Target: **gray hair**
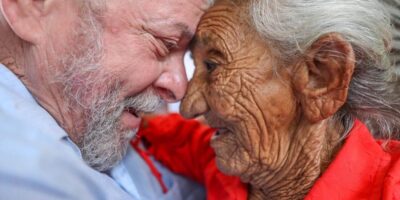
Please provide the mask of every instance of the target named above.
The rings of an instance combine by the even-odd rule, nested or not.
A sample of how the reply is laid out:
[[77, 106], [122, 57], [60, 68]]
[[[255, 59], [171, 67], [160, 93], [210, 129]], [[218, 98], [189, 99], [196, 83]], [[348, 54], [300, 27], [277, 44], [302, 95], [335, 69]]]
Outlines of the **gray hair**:
[[250, 4], [250, 19], [252, 24], [262, 37], [278, 46], [280, 59], [289, 62], [299, 57], [319, 38], [325, 34], [335, 32], [341, 34], [353, 47], [356, 59], [356, 68], [349, 89], [348, 99], [343, 107], [335, 114], [334, 119], [342, 121], [346, 129], [344, 137], [350, 130], [355, 119], [363, 121], [375, 137], [387, 139], [394, 137], [393, 133], [399, 132], [400, 124], [400, 94], [396, 78], [393, 72], [395, 68], [390, 64], [389, 53], [392, 36], [390, 24], [390, 16], [383, 5], [377, 0], [274, 0], [252, 0]]
[[110, 169], [120, 161], [126, 153], [129, 142], [136, 133], [136, 130], [121, 130], [120, 119], [122, 113], [128, 109], [134, 109], [137, 113], [146, 112], [152, 112], [157, 109], [162, 101], [152, 87], [136, 95], [120, 100], [122, 87], [121, 83], [112, 74], [104, 72], [104, 66], [100, 64], [104, 53], [104, 49], [102, 33], [104, 31], [100, 21], [96, 18], [101, 16], [101, 12], [95, 13], [99, 10], [92, 10], [102, 7], [90, 7], [94, 5], [85, 4], [90, 9], [82, 10], [81, 19], [71, 35], [73, 39], [65, 54], [59, 54], [59, 63], [64, 70], [55, 71], [54, 82], [59, 84], [63, 88], [64, 96], [71, 113], [78, 112], [82, 113], [82, 118], [74, 123], [75, 130], [73, 130], [77, 136], [76, 142], [80, 148], [84, 161], [93, 168], [99, 171], [105, 171]]
[[387, 9], [391, 15], [392, 28], [393, 38], [392, 47], [390, 55], [392, 63], [394, 63], [396, 67], [396, 73], [400, 75], [400, 1], [398, 0], [380, 0]]
[[207, 4], [209, 7], [213, 5], [214, 5], [215, 1], [216, 0], [207, 0]]

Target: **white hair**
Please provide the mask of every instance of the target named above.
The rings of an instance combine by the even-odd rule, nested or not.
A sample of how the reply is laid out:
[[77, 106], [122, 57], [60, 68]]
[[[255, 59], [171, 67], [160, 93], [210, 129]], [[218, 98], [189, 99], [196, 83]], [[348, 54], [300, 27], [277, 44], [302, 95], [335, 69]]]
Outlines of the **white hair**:
[[122, 159], [125, 154], [130, 141], [135, 134], [137, 130], [121, 130], [121, 116], [123, 112], [131, 108], [138, 112], [151, 112], [157, 109], [161, 103], [161, 97], [151, 88], [147, 89], [135, 96], [125, 98], [121, 101], [122, 84], [113, 75], [105, 72], [104, 67], [100, 62], [104, 53], [103, 37], [102, 36], [103, 31], [101, 23], [97, 18], [98, 15], [90, 9], [82, 13], [81, 20], [78, 26], [72, 36], [74, 39], [68, 51], [65, 55], [60, 55], [60, 65], [64, 67], [64, 70], [55, 73], [55, 82], [62, 86], [65, 98], [71, 113], [76, 112], [82, 115], [82, 119], [76, 120], [74, 126], [77, 129], [73, 131], [78, 137], [76, 142], [81, 150], [82, 156], [86, 163], [98, 171], [105, 171], [110, 169], [114, 166]]
[[347, 134], [351, 128], [355, 118], [359, 119], [367, 125], [375, 137], [388, 139], [394, 137], [392, 133], [399, 131], [400, 123], [400, 94], [396, 78], [394, 77], [393, 68], [389, 60], [389, 52], [392, 37], [390, 23], [390, 16], [383, 5], [377, 0], [252, 0], [250, 4], [250, 18], [253, 26], [266, 41], [278, 46], [280, 59], [289, 62], [303, 55], [305, 51], [322, 35], [333, 32], [341, 34], [353, 47], [356, 58], [356, 68], [349, 89], [348, 99], [345, 104], [335, 116], [334, 119], [341, 120], [345, 126]]
[[214, 6], [215, 1], [216, 0], [207, 0], [207, 4], [210, 8], [213, 4]]
[[380, 0], [387, 9], [391, 15], [392, 29], [393, 37], [391, 54], [390, 55], [392, 63], [395, 64], [396, 68], [396, 73], [400, 75], [400, 1], [398, 0]]

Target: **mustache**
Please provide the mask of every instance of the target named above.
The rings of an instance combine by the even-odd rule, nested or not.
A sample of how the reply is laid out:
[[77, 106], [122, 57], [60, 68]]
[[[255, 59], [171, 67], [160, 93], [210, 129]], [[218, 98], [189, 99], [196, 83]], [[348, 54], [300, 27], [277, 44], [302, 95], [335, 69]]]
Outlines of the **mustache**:
[[124, 100], [122, 104], [125, 109], [127, 109], [126, 108], [135, 110], [136, 113], [150, 113], [155, 111], [160, 108], [163, 104], [163, 100], [162, 99], [157, 93], [154, 89], [150, 88], [132, 97], [130, 97]]
[[99, 171], [104, 171], [109, 169], [116, 165], [121, 160], [125, 154], [131, 138], [136, 134], [137, 130], [119, 130], [119, 119], [123, 111], [127, 108], [133, 108], [140, 112], [152, 112], [159, 108], [162, 104], [163, 100], [154, 89], [150, 88], [134, 96], [126, 98], [126, 99], [118, 103], [117, 101], [121, 88], [113, 88], [109, 93], [109, 95], [102, 97], [96, 102], [101, 102], [105, 104], [98, 104], [94, 106], [97, 109], [94, 109], [88, 124], [88, 130], [85, 135], [83, 142], [80, 146], [83, 157], [88, 164]]

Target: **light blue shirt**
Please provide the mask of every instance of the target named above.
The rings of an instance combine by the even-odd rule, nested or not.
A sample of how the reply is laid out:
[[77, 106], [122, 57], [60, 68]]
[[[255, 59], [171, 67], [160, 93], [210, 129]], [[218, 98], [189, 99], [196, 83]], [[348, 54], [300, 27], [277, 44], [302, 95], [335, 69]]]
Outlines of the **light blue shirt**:
[[131, 147], [122, 162], [107, 174], [101, 173], [87, 166], [83, 161], [79, 150], [50, 114], [39, 105], [19, 79], [9, 70], [5, 66], [0, 64], [0, 190], [0, 199], [31, 199], [35, 200], [58, 199], [80, 199], [84, 200], [99, 199], [123, 199], [154, 200], [205, 199], [204, 189], [193, 182], [172, 173], [155, 161], [157, 167], [163, 175], [163, 179], [169, 189], [165, 195], [156, 179], [151, 173], [149, 167]]

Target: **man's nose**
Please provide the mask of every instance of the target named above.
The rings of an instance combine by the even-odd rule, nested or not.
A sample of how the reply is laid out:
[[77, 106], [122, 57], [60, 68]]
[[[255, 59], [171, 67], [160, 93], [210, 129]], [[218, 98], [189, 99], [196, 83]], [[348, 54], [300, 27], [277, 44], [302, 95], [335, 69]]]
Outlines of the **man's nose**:
[[159, 78], [158, 78], [154, 84], [155, 87], [161, 98], [168, 103], [171, 103], [176, 102], [182, 99], [186, 91], [187, 85], [187, 78], [184, 66], [183, 61], [179, 61], [172, 63], [172, 62], [166, 66]]

